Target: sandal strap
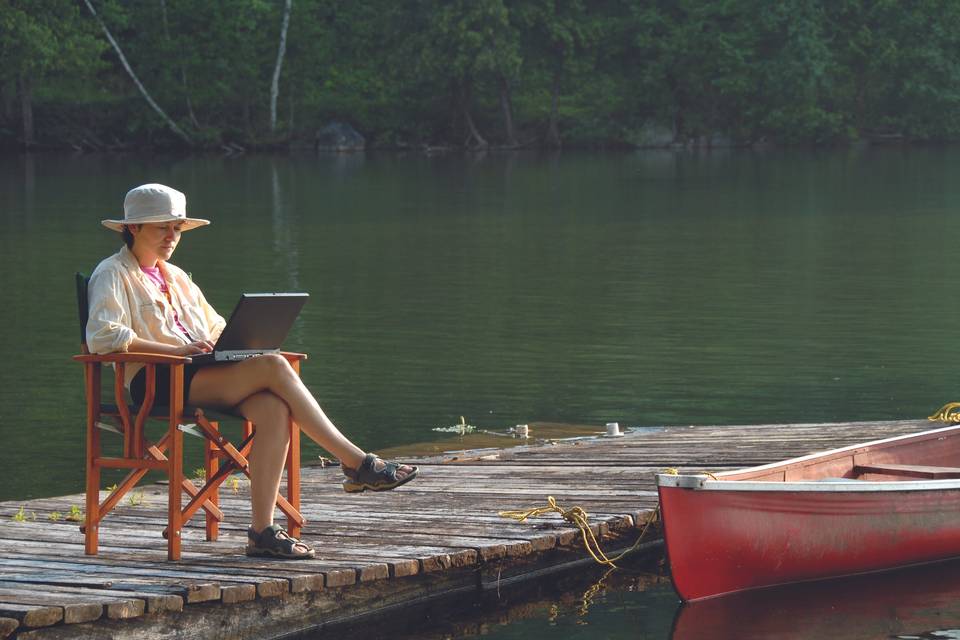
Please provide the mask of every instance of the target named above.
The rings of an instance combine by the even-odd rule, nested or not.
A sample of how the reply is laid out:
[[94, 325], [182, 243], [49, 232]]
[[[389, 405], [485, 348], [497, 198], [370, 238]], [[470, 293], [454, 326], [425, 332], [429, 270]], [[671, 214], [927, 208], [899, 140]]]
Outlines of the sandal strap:
[[292, 553], [297, 544], [304, 544], [299, 539], [292, 536], [281, 526], [275, 524], [264, 528], [261, 532], [257, 533], [252, 528], [248, 528], [248, 539], [256, 548], [267, 549], [281, 549], [286, 553]]
[[[358, 468], [352, 469], [346, 467], [342, 467], [342, 472], [351, 480], [358, 482], [374, 482], [380, 479], [385, 479], [391, 482], [397, 482], [397, 472], [401, 465], [395, 462], [389, 462], [385, 461], [375, 454], [368, 453]], [[383, 463], [382, 467], [378, 469], [376, 467], [377, 462]]]
[[386, 474], [392, 482], [397, 480], [397, 472], [401, 466], [397, 463], [393, 462], [388, 462], [384, 461], [384, 467], [376, 473]]
[[359, 481], [362, 475], [373, 472], [373, 467], [377, 457], [374, 453], [367, 453], [361, 463], [357, 468], [351, 468], [344, 466], [341, 467], [342, 472], [345, 476], [354, 481]]

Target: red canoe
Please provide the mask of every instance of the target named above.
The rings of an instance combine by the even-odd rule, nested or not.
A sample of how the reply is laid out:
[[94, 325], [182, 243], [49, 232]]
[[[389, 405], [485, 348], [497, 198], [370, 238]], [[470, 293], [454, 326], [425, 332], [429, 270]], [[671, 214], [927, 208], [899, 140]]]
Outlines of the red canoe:
[[685, 602], [756, 588], [902, 567], [960, 556], [960, 465], [960, 435], [960, 426], [954, 426], [847, 447], [757, 467], [709, 475], [657, 475], [657, 479], [667, 552], [675, 589]]

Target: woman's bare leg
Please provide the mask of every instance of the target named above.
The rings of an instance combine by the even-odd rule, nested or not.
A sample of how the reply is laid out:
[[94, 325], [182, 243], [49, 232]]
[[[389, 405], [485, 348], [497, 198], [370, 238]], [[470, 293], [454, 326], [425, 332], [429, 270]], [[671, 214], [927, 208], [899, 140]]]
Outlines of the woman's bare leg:
[[242, 415], [255, 424], [256, 433], [248, 459], [251, 484], [252, 527], [258, 532], [273, 524], [274, 507], [281, 479], [290, 439], [289, 422], [289, 411], [285, 403], [274, 394], [267, 392], [260, 392], [250, 396], [239, 404], [239, 409]]
[[325, 414], [315, 399], [283, 356], [268, 354], [240, 362], [200, 368], [193, 378], [189, 392], [190, 403], [201, 406], [235, 407], [249, 397], [260, 392], [270, 392], [285, 403], [294, 420], [305, 434], [329, 451], [349, 467], [355, 468], [361, 464], [365, 454], [341, 433]]
[[[342, 434], [323, 411], [313, 396], [284, 357], [280, 355], [268, 354], [240, 362], [200, 368], [193, 378], [189, 392], [190, 403], [203, 406], [235, 407], [252, 395], [261, 392], [270, 392], [284, 402], [294, 420], [305, 434], [334, 455], [347, 467], [355, 469], [362, 463], [365, 453]], [[404, 465], [396, 471], [400, 479], [413, 471], [411, 467]]]

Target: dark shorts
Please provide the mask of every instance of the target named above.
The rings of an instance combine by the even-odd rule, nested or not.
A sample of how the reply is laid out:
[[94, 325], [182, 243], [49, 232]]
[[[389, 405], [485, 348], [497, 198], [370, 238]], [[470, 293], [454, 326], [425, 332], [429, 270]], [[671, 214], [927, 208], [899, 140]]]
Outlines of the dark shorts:
[[[168, 406], [170, 390], [170, 370], [168, 365], [158, 365], [156, 369], [156, 383], [155, 406]], [[145, 396], [146, 388], [146, 367], [143, 367], [134, 377], [131, 382], [130, 389], [131, 395], [135, 404], [141, 404]], [[200, 368], [201, 365], [185, 364], [183, 378], [184, 386], [183, 393], [184, 405], [189, 404], [189, 391], [191, 382], [194, 376]]]

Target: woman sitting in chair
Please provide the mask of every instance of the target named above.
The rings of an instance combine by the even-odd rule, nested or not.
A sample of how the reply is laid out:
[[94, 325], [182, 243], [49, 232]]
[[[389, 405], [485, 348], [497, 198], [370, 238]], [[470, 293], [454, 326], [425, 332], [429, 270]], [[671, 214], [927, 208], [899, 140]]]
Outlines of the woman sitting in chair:
[[[186, 199], [183, 193], [163, 185], [149, 184], [134, 188], [125, 196], [123, 220], [103, 220], [102, 225], [122, 233], [126, 246], [97, 266], [89, 281], [89, 318], [86, 330], [87, 345], [92, 353], [135, 352], [188, 356], [209, 352], [225, 324], [184, 271], [167, 262], [177, 247], [182, 232], [210, 223], [206, 220], [186, 217]], [[241, 361], [204, 366], [185, 365], [183, 395], [185, 404], [233, 409], [255, 424], [256, 429], [249, 460], [251, 488], [252, 523], [248, 531], [247, 555], [292, 558], [312, 558], [314, 550], [273, 523], [273, 513], [290, 437], [288, 421], [291, 417], [304, 433], [340, 459], [345, 476], [344, 487], [346, 491], [389, 490], [416, 478], [418, 468], [384, 461], [359, 449], [335, 427], [283, 355], [266, 354]], [[128, 367], [125, 382], [136, 404], [142, 403], [145, 393], [145, 368]], [[157, 375], [157, 399], [169, 396], [169, 375]]]

